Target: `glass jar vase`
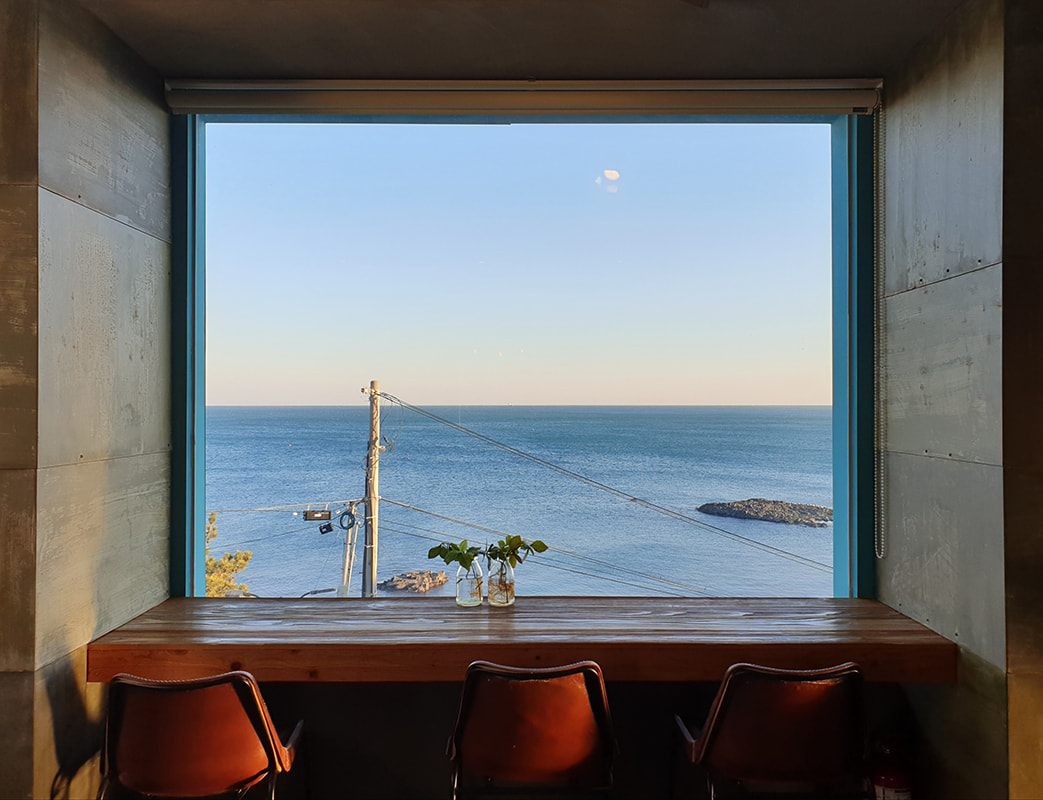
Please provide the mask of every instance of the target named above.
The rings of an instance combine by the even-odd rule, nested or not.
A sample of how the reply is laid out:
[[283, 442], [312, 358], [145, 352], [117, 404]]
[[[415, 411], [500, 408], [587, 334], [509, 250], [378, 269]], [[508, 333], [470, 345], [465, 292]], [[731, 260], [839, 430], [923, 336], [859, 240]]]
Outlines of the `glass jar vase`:
[[507, 562], [496, 562], [490, 569], [488, 584], [488, 590], [489, 602], [491, 606], [504, 607], [513, 605], [515, 600], [515, 583], [514, 568]]
[[483, 573], [477, 558], [468, 569], [461, 565], [458, 569], [456, 577], [456, 601], [459, 606], [480, 606], [483, 601]]

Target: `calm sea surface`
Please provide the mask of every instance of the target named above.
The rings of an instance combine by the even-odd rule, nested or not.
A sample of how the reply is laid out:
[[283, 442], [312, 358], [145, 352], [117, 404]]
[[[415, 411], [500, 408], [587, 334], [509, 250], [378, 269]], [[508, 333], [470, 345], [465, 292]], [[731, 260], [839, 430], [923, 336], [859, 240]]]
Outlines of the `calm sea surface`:
[[[639, 499], [670, 509], [710, 528], [664, 515], [499, 449], [399, 406], [385, 405], [381, 431], [388, 441], [379, 470], [382, 507], [377, 580], [411, 569], [443, 568], [425, 556], [434, 542], [466, 538], [480, 544], [497, 537], [444, 518], [544, 541], [553, 549], [526, 562], [518, 571], [518, 595], [630, 595], [827, 596], [832, 593], [832, 530], [707, 516], [695, 510], [702, 503], [759, 497], [832, 507], [831, 410], [827, 407], [450, 407], [427, 409], [442, 418]], [[250, 550], [254, 558], [239, 578], [256, 595], [291, 597], [340, 585], [345, 555], [345, 534], [334, 515], [334, 533], [321, 534], [318, 522], [303, 522], [302, 511], [309, 506], [340, 512], [345, 502], [363, 498], [369, 408], [357, 407], [211, 407], [207, 408], [206, 507], [218, 513], [215, 552]], [[359, 534], [350, 594], [360, 594], [363, 542]], [[820, 569], [786, 556], [787, 552], [826, 566]], [[430, 593], [452, 595], [452, 583]], [[733, 535], [769, 546], [769, 552]]]

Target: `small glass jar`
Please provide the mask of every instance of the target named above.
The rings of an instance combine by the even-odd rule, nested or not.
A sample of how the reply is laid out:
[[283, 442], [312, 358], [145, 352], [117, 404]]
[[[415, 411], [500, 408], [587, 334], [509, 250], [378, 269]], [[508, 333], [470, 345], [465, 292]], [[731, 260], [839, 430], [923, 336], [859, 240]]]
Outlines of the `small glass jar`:
[[470, 568], [466, 568], [461, 565], [458, 569], [456, 577], [456, 604], [466, 607], [479, 606], [483, 603], [483, 572], [477, 559], [472, 562]]
[[488, 590], [489, 602], [491, 606], [504, 607], [513, 605], [515, 600], [515, 583], [514, 568], [507, 562], [497, 562], [491, 568], [488, 583]]

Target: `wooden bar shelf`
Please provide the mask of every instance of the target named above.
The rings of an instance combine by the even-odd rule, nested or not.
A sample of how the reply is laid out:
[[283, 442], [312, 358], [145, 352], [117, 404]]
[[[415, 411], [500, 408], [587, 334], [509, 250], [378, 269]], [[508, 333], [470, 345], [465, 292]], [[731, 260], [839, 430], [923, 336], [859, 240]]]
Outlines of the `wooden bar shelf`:
[[522, 597], [511, 608], [461, 608], [450, 598], [352, 599], [170, 599], [89, 644], [88, 681], [107, 681], [120, 671], [160, 679], [178, 679], [244, 668], [262, 681], [311, 682], [459, 682], [468, 663], [479, 658], [512, 665], [551, 666], [590, 658], [599, 662], [608, 681], [718, 681], [731, 663], [748, 662], [791, 668], [823, 667], [851, 660], [862, 665], [866, 680], [893, 682], [947, 682], [956, 680], [957, 645], [875, 600], [824, 598], [738, 598]]

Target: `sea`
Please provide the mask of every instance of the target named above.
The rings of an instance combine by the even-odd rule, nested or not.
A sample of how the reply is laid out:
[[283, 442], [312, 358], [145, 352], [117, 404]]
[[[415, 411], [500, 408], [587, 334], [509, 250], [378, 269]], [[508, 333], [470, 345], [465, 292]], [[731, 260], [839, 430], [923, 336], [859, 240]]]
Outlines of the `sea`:
[[[386, 403], [381, 408], [380, 507], [376, 553], [378, 583], [409, 570], [447, 569], [440, 560], [428, 560], [428, 549], [443, 540], [483, 545], [509, 534], [545, 541], [548, 551], [528, 558], [516, 571], [517, 595], [812, 597], [832, 595], [832, 526], [818, 528], [711, 516], [697, 510], [703, 503], [762, 498], [832, 507], [831, 409], [827, 407], [672, 407], [476, 406], [412, 408]], [[259, 597], [334, 596], [343, 583], [349, 596], [361, 595], [364, 535], [351, 536], [352, 503], [359, 522], [364, 515], [365, 465], [370, 413], [368, 404], [342, 407], [207, 407], [206, 412], [206, 509], [215, 514], [217, 536], [211, 543], [212, 555], [249, 550], [252, 559], [237, 579]], [[452, 596], [456, 566], [448, 567], [449, 583], [421, 595], [379, 589], [377, 595], [407, 598]], [[306, 511], [330, 512], [330, 520], [305, 520]]]

